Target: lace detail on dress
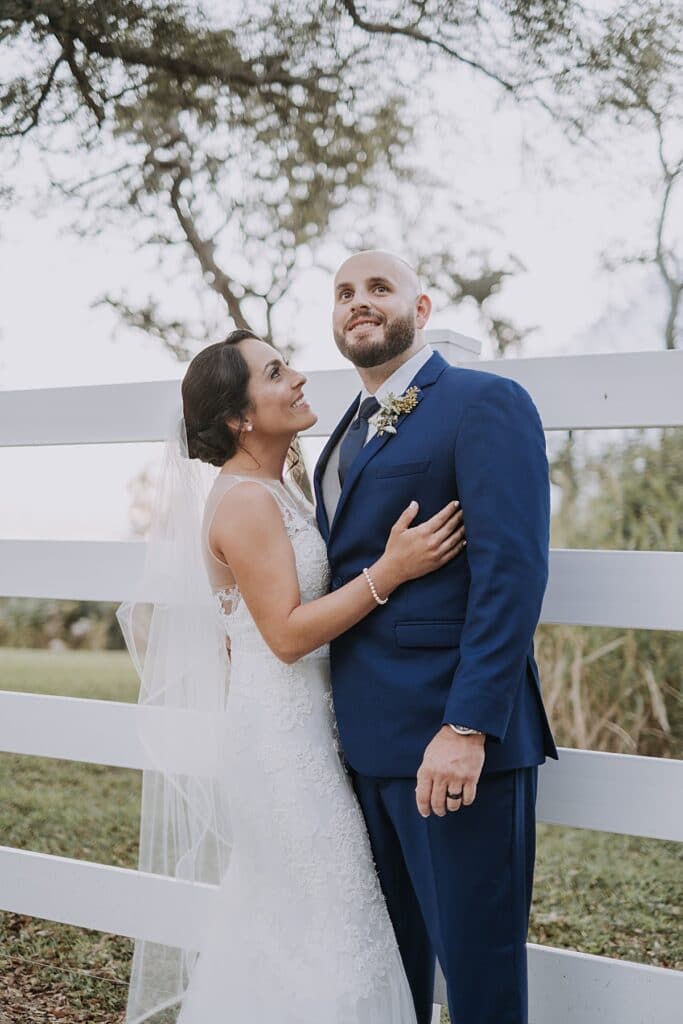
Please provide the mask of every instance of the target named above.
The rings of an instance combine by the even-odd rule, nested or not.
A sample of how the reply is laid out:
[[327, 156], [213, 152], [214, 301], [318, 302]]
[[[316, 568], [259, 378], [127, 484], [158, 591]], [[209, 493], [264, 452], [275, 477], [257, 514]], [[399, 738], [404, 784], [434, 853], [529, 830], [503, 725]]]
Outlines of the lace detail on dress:
[[220, 606], [219, 612], [226, 618], [228, 618], [237, 611], [242, 598], [241, 594], [237, 585], [224, 588], [215, 592], [215, 597], [218, 599]]
[[[235, 731], [234, 773], [258, 782], [255, 793], [240, 786], [237, 801], [245, 800], [245, 817], [253, 814], [255, 802], [268, 809], [266, 857], [276, 859], [274, 890], [266, 901], [273, 914], [263, 925], [275, 934], [285, 921], [301, 920], [300, 929], [287, 931], [288, 955], [298, 956], [300, 943], [305, 948], [300, 957], [322, 980], [327, 972], [328, 992], [344, 993], [353, 1002], [348, 1014], [332, 1019], [356, 1024], [365, 1020], [356, 1002], [375, 993], [399, 953], [377, 877], [364, 821], [338, 752], [329, 681], [329, 666], [326, 660], [302, 661], [273, 671], [264, 660], [249, 659], [247, 671], [240, 678], [239, 691], [232, 680], [230, 700]], [[268, 874], [251, 851], [262, 880]]]
[[343, 757], [343, 752], [341, 743], [341, 739], [338, 727], [334, 706], [332, 689], [322, 694], [322, 698], [326, 706], [330, 716], [330, 724], [332, 732], [332, 738], [335, 749], [342, 760], [342, 764], [346, 772], [347, 769]]

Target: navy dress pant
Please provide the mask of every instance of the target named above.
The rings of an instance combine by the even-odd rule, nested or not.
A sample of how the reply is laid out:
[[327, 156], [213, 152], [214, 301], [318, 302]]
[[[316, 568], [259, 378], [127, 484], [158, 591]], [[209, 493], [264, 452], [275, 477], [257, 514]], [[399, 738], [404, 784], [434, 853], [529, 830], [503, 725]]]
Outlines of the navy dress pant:
[[526, 943], [535, 857], [535, 806], [538, 767], [526, 767], [481, 775], [475, 803], [442, 817], [421, 818], [415, 802], [415, 778], [376, 778], [350, 772], [364, 814], [379, 876], [415, 1002], [418, 1024], [431, 1024], [436, 957], [446, 978], [451, 1024], [528, 1024]]

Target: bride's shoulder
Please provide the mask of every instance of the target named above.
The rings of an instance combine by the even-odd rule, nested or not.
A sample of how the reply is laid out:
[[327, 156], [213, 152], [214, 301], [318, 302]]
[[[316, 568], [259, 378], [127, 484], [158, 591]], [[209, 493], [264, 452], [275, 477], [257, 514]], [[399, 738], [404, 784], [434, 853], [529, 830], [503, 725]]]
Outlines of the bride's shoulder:
[[270, 487], [261, 482], [254, 480], [235, 478], [218, 481], [214, 486], [216, 506], [216, 518], [228, 516], [242, 518], [248, 518], [254, 515], [268, 517], [278, 513], [278, 503]]
[[258, 557], [272, 557], [274, 552], [279, 555], [284, 544], [289, 544], [289, 536], [280, 504], [270, 488], [252, 480], [241, 480], [222, 494], [215, 507], [209, 531], [211, 544], [222, 552], [226, 562], [234, 569], [246, 558], [253, 560]]

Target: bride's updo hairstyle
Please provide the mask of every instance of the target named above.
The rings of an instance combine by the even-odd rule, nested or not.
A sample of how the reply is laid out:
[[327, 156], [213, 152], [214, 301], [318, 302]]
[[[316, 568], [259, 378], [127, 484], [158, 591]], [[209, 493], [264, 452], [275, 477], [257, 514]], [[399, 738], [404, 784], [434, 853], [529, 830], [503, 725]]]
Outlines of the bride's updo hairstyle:
[[225, 340], [208, 346], [197, 354], [190, 362], [182, 382], [183, 412], [187, 436], [189, 456], [219, 467], [235, 455], [239, 447], [239, 433], [227, 425], [228, 420], [237, 419], [241, 422], [250, 406], [248, 392], [249, 368], [239, 348], [239, 342], [251, 338], [260, 339], [250, 331], [240, 329], [231, 332]]

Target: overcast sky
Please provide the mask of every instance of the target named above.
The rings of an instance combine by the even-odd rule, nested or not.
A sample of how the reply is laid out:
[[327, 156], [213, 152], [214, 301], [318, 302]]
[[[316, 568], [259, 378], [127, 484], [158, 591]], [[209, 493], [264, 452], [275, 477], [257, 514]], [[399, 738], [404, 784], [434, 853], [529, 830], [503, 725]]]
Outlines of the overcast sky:
[[[654, 276], [637, 269], [610, 276], [601, 267], [604, 250], [636, 252], [650, 245], [656, 208], [651, 191], [654, 166], [653, 139], [631, 133], [613, 138], [601, 150], [588, 151], [572, 147], [537, 109], [498, 109], [494, 92], [465, 71], [451, 73], [438, 84], [438, 102], [424, 122], [429, 142], [425, 157], [451, 173], [460, 193], [487, 222], [486, 238], [494, 226], [499, 252], [515, 252], [526, 268], [506, 287], [498, 307], [517, 322], [539, 327], [526, 341], [524, 355], [661, 349], [664, 299]], [[153, 256], [135, 250], [125, 233], [110, 232], [95, 240], [76, 238], [66, 229], [75, 211], [42, 212], [31, 202], [3, 213], [0, 236], [0, 386], [13, 389], [180, 378], [184, 368], [154, 340], [128, 328], [118, 328], [112, 311], [91, 306], [104, 291], [130, 291], [141, 298], [164, 291]], [[154, 445], [114, 445], [0, 450], [4, 500], [0, 506], [0, 537], [123, 539], [128, 535], [128, 481], [154, 458]], [[315, 267], [299, 276], [295, 286], [297, 354], [294, 362], [304, 370], [343, 366], [330, 332], [331, 274]], [[464, 305], [438, 313], [430, 325], [482, 336], [474, 311]], [[42, 186], [42, 171], [26, 163], [22, 171], [25, 195]], [[192, 304], [189, 280], [173, 282], [174, 294]], [[431, 235], [406, 240], [402, 255], [431, 243]], [[447, 224], [433, 243], [441, 248], [458, 229]], [[345, 254], [330, 245], [324, 256], [328, 265]], [[426, 231], [433, 231], [433, 218], [425, 218]], [[198, 346], [219, 339], [198, 339]], [[457, 123], [457, 134], [444, 129]]]

